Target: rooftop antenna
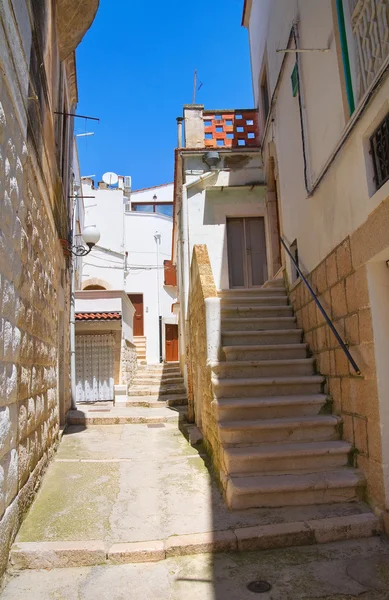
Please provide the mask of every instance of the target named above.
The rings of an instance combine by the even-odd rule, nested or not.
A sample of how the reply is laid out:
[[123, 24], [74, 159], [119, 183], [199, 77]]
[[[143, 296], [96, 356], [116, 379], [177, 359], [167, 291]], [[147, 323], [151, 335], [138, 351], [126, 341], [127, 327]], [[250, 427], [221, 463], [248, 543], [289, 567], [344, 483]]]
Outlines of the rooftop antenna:
[[195, 70], [194, 73], [194, 82], [193, 91], [192, 104], [194, 104], [196, 103], [196, 99], [197, 91], [199, 91], [203, 85], [203, 82], [200, 82], [199, 86], [197, 86], [197, 70]]
[[105, 172], [102, 178], [104, 183], [105, 183], [110, 186], [116, 185], [118, 182], [118, 176], [116, 173], [112, 172]]

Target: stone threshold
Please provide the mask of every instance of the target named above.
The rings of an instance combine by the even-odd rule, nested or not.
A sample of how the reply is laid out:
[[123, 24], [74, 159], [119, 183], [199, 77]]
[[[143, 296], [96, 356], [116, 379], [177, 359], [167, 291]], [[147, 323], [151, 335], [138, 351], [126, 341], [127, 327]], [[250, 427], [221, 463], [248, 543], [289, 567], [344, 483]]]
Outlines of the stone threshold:
[[372, 512], [354, 515], [296, 522], [281, 523], [210, 532], [171, 536], [164, 540], [145, 541], [126, 543], [115, 543], [109, 546], [102, 540], [87, 541], [19, 542], [13, 545], [10, 557], [10, 566], [12, 570], [64, 568], [116, 564], [154, 562], [177, 556], [210, 553], [264, 550], [327, 543], [369, 537], [380, 534], [380, 521]]
[[148, 424], [171, 423], [175, 423], [185, 420], [185, 413], [181, 412], [173, 412], [172, 415], [151, 415], [118, 414], [116, 413], [110, 414], [107, 412], [95, 413], [78, 411], [74, 410], [75, 411], [69, 411], [67, 418], [68, 425], [107, 425], [130, 424]]

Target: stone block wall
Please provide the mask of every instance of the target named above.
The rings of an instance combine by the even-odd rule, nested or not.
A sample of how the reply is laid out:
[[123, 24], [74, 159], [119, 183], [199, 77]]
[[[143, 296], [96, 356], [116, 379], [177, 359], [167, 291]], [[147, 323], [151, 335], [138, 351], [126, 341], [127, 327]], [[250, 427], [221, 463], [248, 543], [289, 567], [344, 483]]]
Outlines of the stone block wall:
[[[48, 213], [35, 177], [27, 143], [17, 118], [4, 78], [0, 82], [0, 195], [1, 212], [0, 227], [0, 492], [0, 574], [6, 567], [9, 547], [34, 494], [45, 466], [58, 438], [59, 428], [59, 394], [65, 408], [70, 405], [68, 338], [69, 315], [68, 311], [69, 283], [64, 256], [51, 217]], [[62, 323], [62, 361], [58, 361], [59, 341], [59, 323]], [[62, 390], [57, 389], [59, 378], [62, 382]]]
[[127, 340], [122, 339], [121, 344], [121, 354], [120, 379], [120, 383], [127, 385], [127, 390], [136, 376], [137, 368], [137, 355], [136, 346]]
[[217, 297], [217, 293], [206, 244], [194, 246], [191, 268], [191, 275], [188, 314], [187, 338], [188, 344], [186, 349], [188, 370], [188, 399], [190, 420], [195, 420], [202, 432], [205, 445], [212, 457], [216, 472], [220, 472], [220, 443], [214, 410], [212, 406], [213, 396], [211, 377], [211, 370], [207, 363], [207, 345], [206, 312], [205, 300], [208, 298]]
[[365, 472], [368, 484], [367, 491], [369, 501], [376, 507], [383, 508], [385, 504], [382, 467], [381, 434], [375, 362], [375, 353], [366, 264], [359, 265], [352, 251], [353, 243], [348, 237], [332, 251], [310, 274], [309, 279], [322, 304], [357, 363], [361, 372], [359, 377], [355, 372], [305, 286], [301, 281], [292, 288], [290, 295], [291, 302], [295, 310], [298, 324], [304, 331], [305, 339], [316, 359], [318, 372], [326, 377], [326, 390], [332, 398], [334, 413], [343, 416], [343, 438], [355, 446], [355, 464]]

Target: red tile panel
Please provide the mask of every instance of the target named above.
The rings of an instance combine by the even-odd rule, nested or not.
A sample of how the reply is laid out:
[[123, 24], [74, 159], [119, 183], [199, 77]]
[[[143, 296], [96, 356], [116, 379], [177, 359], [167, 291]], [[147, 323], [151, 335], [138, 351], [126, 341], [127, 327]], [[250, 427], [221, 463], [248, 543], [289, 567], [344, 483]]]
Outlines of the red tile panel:
[[246, 110], [224, 111], [204, 111], [203, 116], [204, 121], [205, 147], [209, 148], [226, 147], [259, 147], [259, 128], [258, 111], [255, 109], [244, 109]]
[[121, 320], [121, 312], [100, 312], [98, 313], [76, 313], [75, 317], [77, 321], [106, 321]]

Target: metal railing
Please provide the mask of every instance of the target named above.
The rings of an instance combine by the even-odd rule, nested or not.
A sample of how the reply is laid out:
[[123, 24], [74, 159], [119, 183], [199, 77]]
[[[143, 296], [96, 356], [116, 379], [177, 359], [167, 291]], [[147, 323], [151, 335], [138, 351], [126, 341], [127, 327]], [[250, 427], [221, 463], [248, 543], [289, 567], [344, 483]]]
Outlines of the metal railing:
[[316, 295], [311, 286], [302, 272], [299, 266], [282, 237], [279, 238], [284, 248], [301, 278], [311, 295], [329, 327], [337, 340], [348, 360], [351, 364], [356, 374], [361, 375], [361, 372], [357, 364], [351, 355], [350, 352], [335, 327]]

